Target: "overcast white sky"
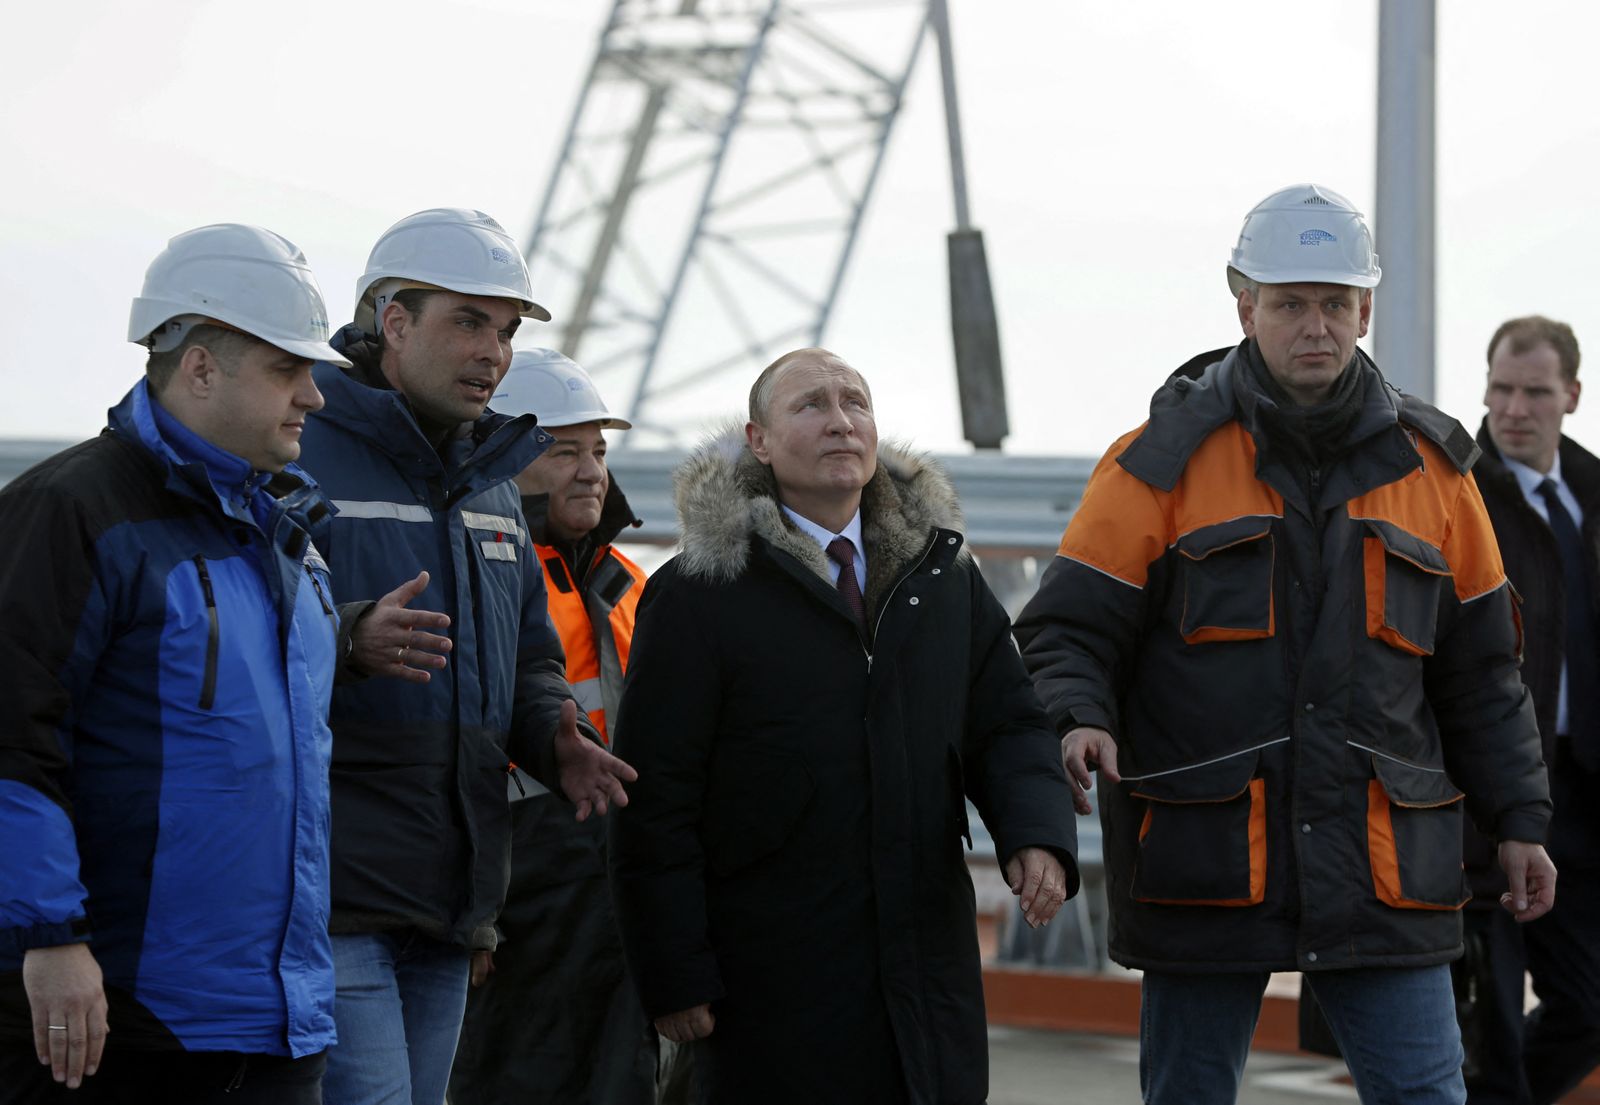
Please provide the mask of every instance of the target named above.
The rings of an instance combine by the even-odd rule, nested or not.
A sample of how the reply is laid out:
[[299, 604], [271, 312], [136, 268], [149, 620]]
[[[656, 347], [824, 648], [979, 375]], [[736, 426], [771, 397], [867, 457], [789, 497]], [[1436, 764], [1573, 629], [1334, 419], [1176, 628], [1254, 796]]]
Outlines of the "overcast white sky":
[[[128, 307], [148, 263], [172, 234], [210, 221], [251, 221], [286, 234], [307, 252], [337, 321], [350, 318], [354, 281], [375, 238], [394, 220], [422, 207], [457, 204], [490, 211], [520, 240], [528, 232], [609, 3], [598, 0], [392, 0], [383, 4], [282, 0], [270, 5], [208, 0], [80, 0], [11, 10], [0, 46], [0, 385], [0, 437], [87, 437], [142, 369], [142, 351], [124, 341]], [[1181, 360], [1239, 336], [1222, 269], [1245, 210], [1270, 190], [1306, 179], [1327, 184], [1373, 210], [1377, 0], [1081, 3], [1058, 0], [951, 0], [975, 220], [987, 236], [1010, 389], [1013, 452], [1091, 454], [1143, 417], [1150, 392]], [[1600, 220], [1594, 217], [1600, 130], [1594, 43], [1600, 40], [1600, 5], [1527, 0], [1513, 9], [1489, 0], [1442, 0], [1438, 6], [1438, 402], [1474, 428], [1481, 411], [1484, 342], [1504, 317], [1538, 311], [1569, 321], [1600, 362]], [[944, 236], [952, 221], [935, 53], [924, 50], [826, 342], [866, 371], [874, 386], [881, 428], [933, 449], [962, 449], [946, 311]], [[1567, 428], [1600, 446], [1600, 389]], [[735, 378], [705, 412], [708, 419], [739, 411], [747, 381]]]

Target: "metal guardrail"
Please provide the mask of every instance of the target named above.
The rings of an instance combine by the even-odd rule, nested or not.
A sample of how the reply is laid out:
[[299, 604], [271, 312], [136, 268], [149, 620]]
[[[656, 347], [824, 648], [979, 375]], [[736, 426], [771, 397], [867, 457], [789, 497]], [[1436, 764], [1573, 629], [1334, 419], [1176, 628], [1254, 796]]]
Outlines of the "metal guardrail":
[[[994, 454], [967, 454], [937, 457], [953, 478], [965, 512], [969, 542], [987, 562], [1010, 557], [1046, 556], [1053, 554], [1095, 462], [1091, 458]], [[628, 541], [667, 546], [677, 541], [675, 509], [672, 500], [672, 472], [685, 456], [684, 452], [667, 450], [617, 450], [608, 457], [609, 468], [645, 525], [627, 535]], [[0, 485], [73, 442], [41, 439], [0, 439]]]
[[[1092, 458], [995, 454], [937, 456], [951, 476], [963, 505], [969, 542], [981, 555], [1040, 556], [1053, 554], [1095, 462]], [[675, 450], [619, 450], [608, 456], [608, 467], [645, 525], [627, 536], [630, 541], [667, 545], [676, 541], [675, 511], [672, 502], [671, 474], [686, 454]]]

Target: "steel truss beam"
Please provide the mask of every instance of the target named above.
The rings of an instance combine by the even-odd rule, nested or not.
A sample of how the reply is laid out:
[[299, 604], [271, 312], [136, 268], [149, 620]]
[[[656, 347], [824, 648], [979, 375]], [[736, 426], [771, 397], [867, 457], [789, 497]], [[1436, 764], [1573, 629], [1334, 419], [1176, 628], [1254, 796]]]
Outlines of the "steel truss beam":
[[710, 413], [740, 410], [740, 394], [717, 388], [718, 378], [738, 369], [742, 381], [784, 350], [822, 341], [928, 21], [928, 0], [615, 0], [525, 248], [538, 292], [554, 314], [561, 349], [596, 374], [615, 408], [624, 396], [636, 429], [617, 444], [679, 441]]

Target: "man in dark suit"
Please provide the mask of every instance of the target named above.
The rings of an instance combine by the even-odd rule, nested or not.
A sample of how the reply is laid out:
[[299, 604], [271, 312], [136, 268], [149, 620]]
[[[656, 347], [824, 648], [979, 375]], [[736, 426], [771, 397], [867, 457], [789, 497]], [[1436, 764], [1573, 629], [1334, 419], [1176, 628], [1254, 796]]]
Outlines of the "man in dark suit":
[[[1548, 1103], [1558, 1100], [1600, 1062], [1600, 824], [1600, 659], [1595, 602], [1600, 593], [1600, 460], [1560, 432], [1564, 416], [1576, 410], [1580, 395], [1578, 344], [1569, 325], [1533, 315], [1504, 322], [1489, 342], [1485, 418], [1477, 437], [1484, 454], [1475, 471], [1512, 585], [1521, 593], [1525, 634], [1523, 678], [1534, 697], [1554, 807], [1547, 848], [1561, 875], [1560, 904], [1545, 917], [1521, 927], [1495, 905], [1506, 888], [1486, 841], [1469, 828], [1465, 861], [1476, 897], [1467, 918], [1468, 954], [1457, 966], [1458, 985], [1475, 989], [1474, 1011], [1463, 1026], [1469, 1053], [1469, 1105]], [[1524, 1017], [1525, 972], [1531, 972], [1540, 1005]]]

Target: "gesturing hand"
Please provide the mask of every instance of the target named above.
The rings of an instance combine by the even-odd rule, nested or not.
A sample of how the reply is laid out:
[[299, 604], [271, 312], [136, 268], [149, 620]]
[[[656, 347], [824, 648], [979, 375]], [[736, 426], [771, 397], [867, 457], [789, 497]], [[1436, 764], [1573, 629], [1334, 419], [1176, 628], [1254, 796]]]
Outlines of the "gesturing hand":
[[563, 702], [554, 744], [560, 784], [563, 793], [577, 808], [576, 819], [582, 822], [593, 812], [605, 815], [610, 804], [626, 806], [628, 799], [622, 783], [638, 779], [637, 770], [579, 733], [576, 724], [576, 703], [569, 699]]
[[449, 638], [426, 631], [430, 629], [444, 630], [451, 623], [448, 615], [437, 612], [409, 609], [407, 605], [426, 589], [430, 575], [424, 571], [383, 597], [362, 616], [353, 629], [351, 663], [359, 671], [369, 676], [390, 676], [416, 683], [428, 683], [432, 670], [444, 669], [452, 644]]

